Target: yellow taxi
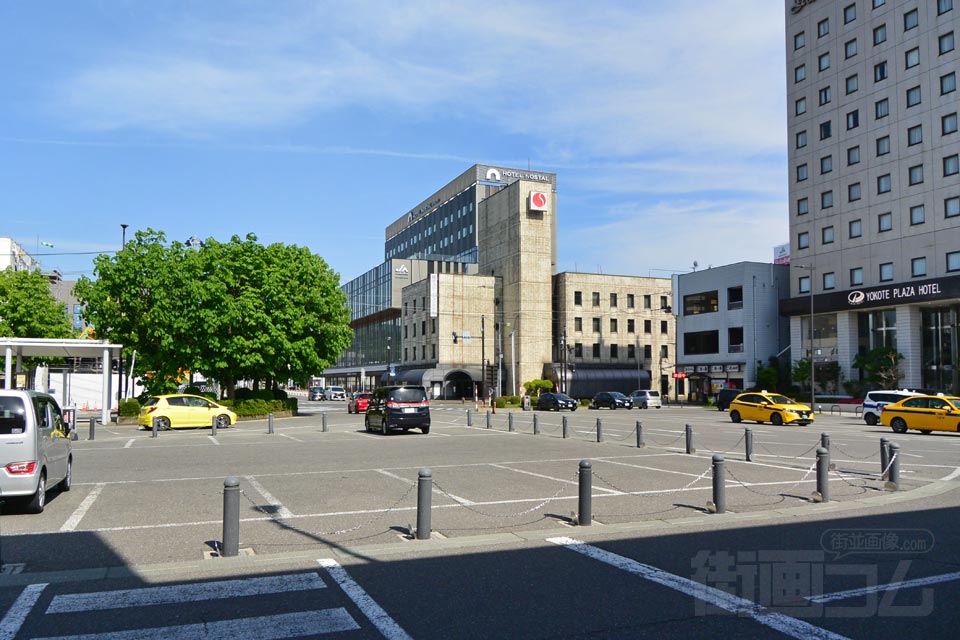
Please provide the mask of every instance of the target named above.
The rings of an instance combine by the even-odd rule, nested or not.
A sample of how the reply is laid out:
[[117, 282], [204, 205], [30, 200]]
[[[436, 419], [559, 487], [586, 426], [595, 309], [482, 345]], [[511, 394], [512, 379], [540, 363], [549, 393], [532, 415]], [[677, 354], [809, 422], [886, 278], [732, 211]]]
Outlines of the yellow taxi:
[[169, 394], [149, 398], [141, 409], [138, 419], [138, 425], [151, 429], [156, 418], [158, 430], [179, 428], [211, 426], [214, 419], [217, 419], [217, 428], [226, 428], [237, 422], [237, 415], [229, 409], [207, 398], [188, 394]]
[[814, 414], [809, 406], [779, 394], [761, 391], [741, 393], [729, 403], [730, 418], [735, 424], [745, 420], [755, 421], [759, 423], [769, 422], [775, 425], [789, 424], [806, 425], [814, 422]]
[[945, 396], [941, 395], [933, 396], [926, 395], [906, 398], [898, 402], [883, 407], [880, 416], [880, 423], [891, 428], [895, 433], [904, 433], [909, 429], [918, 430], [925, 434], [935, 430], [952, 431], [960, 431], [960, 398], [953, 396]]

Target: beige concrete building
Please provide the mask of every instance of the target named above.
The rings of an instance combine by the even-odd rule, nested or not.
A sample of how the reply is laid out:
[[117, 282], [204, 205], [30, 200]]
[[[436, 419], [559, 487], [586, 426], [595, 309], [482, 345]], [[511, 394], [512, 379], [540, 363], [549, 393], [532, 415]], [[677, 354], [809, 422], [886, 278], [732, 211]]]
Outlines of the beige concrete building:
[[958, 392], [958, 338], [960, 307], [960, 138], [958, 131], [957, 48], [958, 11], [954, 0], [785, 0], [791, 254], [790, 297], [780, 308], [790, 318], [791, 358], [813, 358], [818, 366], [837, 362], [845, 380], [859, 380], [862, 374], [851, 366], [856, 355], [878, 347], [892, 347], [905, 356], [899, 384]]

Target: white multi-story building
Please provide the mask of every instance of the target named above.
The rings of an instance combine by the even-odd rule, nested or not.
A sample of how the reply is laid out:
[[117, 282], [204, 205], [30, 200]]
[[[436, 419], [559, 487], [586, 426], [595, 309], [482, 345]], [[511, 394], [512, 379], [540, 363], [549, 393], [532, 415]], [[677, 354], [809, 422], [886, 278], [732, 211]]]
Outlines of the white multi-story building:
[[25, 248], [11, 238], [7, 237], [0, 237], [0, 271], [12, 267], [14, 271], [27, 270], [39, 268], [39, 262], [29, 254]]
[[960, 391], [957, 374], [960, 297], [960, 138], [958, 131], [957, 54], [958, 0], [785, 0], [791, 254], [790, 297], [780, 308], [789, 317], [793, 360], [813, 357], [818, 365], [836, 361], [845, 379], [858, 380], [862, 373], [851, 366], [856, 355], [886, 345], [905, 355], [899, 384]]

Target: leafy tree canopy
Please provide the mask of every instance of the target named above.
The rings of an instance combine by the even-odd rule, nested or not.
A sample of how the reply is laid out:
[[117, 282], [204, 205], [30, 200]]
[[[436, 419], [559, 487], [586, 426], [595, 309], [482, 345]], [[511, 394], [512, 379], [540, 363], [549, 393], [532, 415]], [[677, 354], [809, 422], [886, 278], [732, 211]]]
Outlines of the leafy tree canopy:
[[268, 381], [305, 378], [328, 367], [349, 343], [352, 335], [345, 296], [339, 288], [339, 278], [322, 259], [304, 248], [279, 244], [262, 246], [253, 234], [224, 243], [209, 238], [196, 250], [175, 241], [167, 244], [164, 233], [150, 229], [140, 232], [114, 256], [99, 256], [95, 262], [96, 280], [81, 279], [74, 292], [87, 306], [87, 319], [97, 327], [98, 335], [137, 351], [135, 375], [146, 376], [144, 384], [153, 393], [171, 389], [186, 370], [197, 371], [222, 383], [230, 395], [237, 380]]
[[867, 352], [858, 354], [853, 360], [853, 366], [863, 372], [865, 381], [878, 385], [883, 389], [893, 389], [897, 388], [900, 376], [900, 364], [904, 358], [903, 354], [899, 353], [895, 349], [887, 347], [879, 347]]
[[0, 272], [0, 336], [24, 338], [70, 338], [73, 334], [73, 329], [66, 315], [66, 305], [56, 300], [50, 290], [48, 278], [36, 270], [15, 270], [8, 268]]

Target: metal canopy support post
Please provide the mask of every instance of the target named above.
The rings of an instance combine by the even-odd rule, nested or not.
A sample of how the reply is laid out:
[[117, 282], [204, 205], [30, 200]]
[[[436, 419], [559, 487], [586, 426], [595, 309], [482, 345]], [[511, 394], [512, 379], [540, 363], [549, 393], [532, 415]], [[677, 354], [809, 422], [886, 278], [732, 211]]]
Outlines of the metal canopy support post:
[[111, 374], [112, 362], [110, 349], [105, 347], [102, 352], [102, 376], [103, 384], [101, 402], [101, 423], [107, 426], [110, 422], [111, 400], [112, 395], [111, 390], [112, 377]]

